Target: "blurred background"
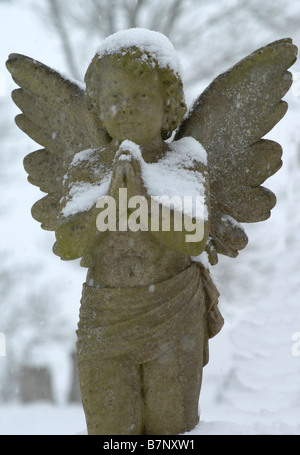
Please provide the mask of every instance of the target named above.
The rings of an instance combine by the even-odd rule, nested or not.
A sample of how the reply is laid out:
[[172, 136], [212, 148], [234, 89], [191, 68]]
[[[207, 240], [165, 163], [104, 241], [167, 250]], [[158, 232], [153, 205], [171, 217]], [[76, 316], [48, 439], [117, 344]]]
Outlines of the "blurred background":
[[[15, 126], [14, 117], [19, 112], [11, 100], [10, 92], [16, 87], [4, 65], [9, 53], [21, 53], [36, 59], [81, 82], [87, 67], [102, 40], [112, 32], [131, 27], [145, 27], [162, 32], [170, 38], [179, 54], [183, 66], [185, 91], [188, 104], [219, 74], [256, 49], [276, 39], [292, 37], [295, 44], [300, 44], [300, 2], [279, 0], [210, 0], [83, 0], [0, 0], [0, 234], [0, 434], [74, 434], [86, 428], [79, 394], [75, 357], [76, 332], [82, 284], [85, 280], [86, 269], [81, 269], [78, 262], [63, 262], [51, 252], [55, 234], [42, 230], [30, 213], [31, 207], [41, 196], [39, 190], [28, 183], [22, 162], [27, 153], [41, 148]], [[300, 66], [297, 62], [292, 68], [294, 84], [285, 99], [289, 102], [289, 110], [285, 117], [267, 136], [282, 145], [284, 166], [265, 184], [277, 195], [277, 204], [267, 222], [244, 226], [250, 242], [236, 259], [223, 258], [210, 270], [221, 294], [219, 306], [226, 322], [224, 329], [210, 344], [210, 362], [205, 369], [200, 405], [202, 423], [196, 427], [193, 434], [240, 434], [251, 433], [300, 434], [300, 253]]]

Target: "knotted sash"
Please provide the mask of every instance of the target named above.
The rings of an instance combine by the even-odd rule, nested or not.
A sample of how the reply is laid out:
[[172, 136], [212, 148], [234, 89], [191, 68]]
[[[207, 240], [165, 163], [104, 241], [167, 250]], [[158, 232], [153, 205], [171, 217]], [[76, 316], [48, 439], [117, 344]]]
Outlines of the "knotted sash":
[[206, 319], [204, 365], [208, 360], [208, 339], [214, 336], [221, 328], [223, 324], [223, 319], [217, 308], [218, 292], [211, 280], [209, 274], [203, 266], [194, 263], [177, 275], [167, 280], [154, 285], [128, 288], [105, 288], [83, 285], [80, 313], [80, 319], [77, 332], [78, 340], [77, 344], [79, 359], [97, 358], [101, 360], [111, 359], [119, 357], [130, 359], [138, 363], [143, 363], [155, 358], [175, 342], [180, 339], [193, 327], [200, 324], [201, 317]]

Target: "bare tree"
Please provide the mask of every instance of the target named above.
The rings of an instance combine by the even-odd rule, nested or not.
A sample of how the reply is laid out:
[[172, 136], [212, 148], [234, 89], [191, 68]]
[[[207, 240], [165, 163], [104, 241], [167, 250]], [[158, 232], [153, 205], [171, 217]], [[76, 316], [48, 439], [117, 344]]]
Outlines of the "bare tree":
[[59, 37], [70, 75], [80, 80], [96, 46], [107, 36], [121, 29], [136, 27], [143, 27], [162, 32], [170, 38], [184, 61], [185, 69], [185, 83], [191, 85], [198, 81], [210, 78], [234, 63], [239, 58], [271, 40], [299, 33], [300, 8], [299, 1], [290, 1], [288, 9], [284, 0], [261, 2], [257, 0], [214, 0], [208, 2], [201, 0], [86, 0], [82, 2], [71, 0], [45, 0], [37, 5], [37, 12], [44, 15], [44, 19], [54, 28]]
[[79, 75], [77, 71], [75, 60], [70, 38], [64, 19], [60, 5], [61, 5], [61, 1], [59, 4], [58, 0], [48, 0], [49, 9], [51, 14], [50, 15], [52, 19], [53, 24], [55, 27], [59, 36], [60, 36], [61, 43], [65, 57], [67, 61], [68, 66], [72, 74], [76, 77]]

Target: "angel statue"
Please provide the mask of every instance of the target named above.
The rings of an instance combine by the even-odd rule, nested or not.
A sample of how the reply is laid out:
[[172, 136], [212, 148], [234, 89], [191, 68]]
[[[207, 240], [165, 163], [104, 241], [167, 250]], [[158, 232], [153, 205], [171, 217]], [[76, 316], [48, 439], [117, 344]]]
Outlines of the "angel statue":
[[217, 263], [219, 254], [235, 257], [247, 243], [247, 237], [240, 223], [251, 223], [268, 219], [276, 197], [260, 184], [281, 168], [281, 145], [263, 138], [287, 112], [287, 104], [282, 99], [292, 85], [292, 74], [286, 70], [296, 61], [297, 49], [289, 38], [276, 41], [256, 51], [216, 78], [187, 111], [183, 88], [180, 63], [173, 46], [165, 35], [150, 30], [137, 28], [118, 32], [106, 38], [87, 69], [84, 85], [68, 79], [40, 62], [19, 54], [9, 55], [7, 67], [19, 88], [13, 91], [12, 98], [23, 113], [15, 117], [18, 127], [44, 148], [25, 156], [24, 165], [29, 182], [48, 194], [32, 206], [32, 215], [45, 230], [55, 231], [54, 253], [64, 260], [81, 259], [81, 265], [87, 268], [87, 277], [83, 286], [77, 335], [77, 356], [82, 400], [89, 435], [163, 435], [183, 433], [192, 430], [199, 421], [198, 406], [203, 367], [208, 363], [208, 340], [220, 331], [224, 322], [217, 306], [219, 294], [210, 277], [209, 268]]

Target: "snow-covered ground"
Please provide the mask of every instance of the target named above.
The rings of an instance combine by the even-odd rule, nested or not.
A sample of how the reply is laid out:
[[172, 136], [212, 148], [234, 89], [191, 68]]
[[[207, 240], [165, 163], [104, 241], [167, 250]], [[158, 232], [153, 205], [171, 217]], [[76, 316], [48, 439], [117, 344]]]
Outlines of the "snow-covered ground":
[[[85, 419], [82, 407], [79, 405], [72, 405], [64, 406], [53, 405], [43, 402], [33, 404], [21, 405], [17, 404], [1, 405], [0, 416], [0, 435], [86, 435]], [[187, 436], [210, 435], [300, 435], [300, 426], [296, 427], [284, 423], [280, 417], [276, 425], [261, 422], [259, 415], [255, 412], [246, 412], [235, 409], [228, 405], [212, 405], [213, 401], [209, 401], [209, 396], [207, 396], [202, 411], [201, 420], [197, 426], [191, 431], [184, 434]], [[299, 414], [297, 414], [294, 418], [298, 418]]]
[[80, 405], [61, 406], [53, 405], [43, 402], [21, 406], [17, 404], [1, 405], [0, 416], [0, 434], [5, 435], [74, 435], [85, 431], [85, 420], [83, 411]]

